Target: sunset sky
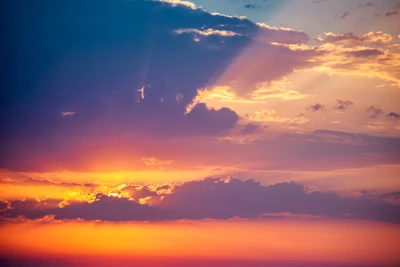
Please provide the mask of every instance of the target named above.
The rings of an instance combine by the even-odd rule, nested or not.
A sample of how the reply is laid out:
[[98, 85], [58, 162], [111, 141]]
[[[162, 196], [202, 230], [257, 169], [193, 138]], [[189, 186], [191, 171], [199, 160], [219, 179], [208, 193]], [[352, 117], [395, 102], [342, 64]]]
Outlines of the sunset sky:
[[400, 58], [400, 0], [194, 0], [190, 1], [172, 0], [7, 0], [0, 3], [0, 16], [2, 26], [0, 108], [0, 266], [88, 266], [279, 267], [400, 266]]

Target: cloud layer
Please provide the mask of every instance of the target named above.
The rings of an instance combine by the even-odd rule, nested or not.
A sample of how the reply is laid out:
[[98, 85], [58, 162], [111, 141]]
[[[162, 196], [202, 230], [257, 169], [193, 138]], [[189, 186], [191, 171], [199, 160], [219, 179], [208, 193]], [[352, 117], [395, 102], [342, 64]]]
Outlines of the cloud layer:
[[269, 185], [263, 185], [255, 180], [249, 179], [244, 181], [233, 178], [228, 180], [216, 178], [210, 178], [202, 180], [189, 181], [179, 185], [142, 187], [129, 186], [121, 190], [128, 192], [130, 196], [122, 197], [116, 194], [106, 195], [98, 193], [93, 201], [74, 201], [64, 202], [60, 199], [51, 199], [39, 200], [31, 199], [10, 201], [0, 214], [3, 219], [23, 217], [29, 219], [37, 219], [52, 215], [56, 219], [73, 219], [115, 221], [151, 221], [188, 219], [192, 220], [205, 219], [220, 219], [243, 218], [250, 219], [265, 218], [284, 218], [288, 217], [334, 219], [357, 219], [383, 221], [396, 223], [400, 223], [400, 207], [397, 202], [399, 192], [395, 192], [378, 195], [363, 191], [358, 196], [346, 197], [334, 192], [328, 192], [310, 191], [301, 184], [294, 182], [286, 182]]

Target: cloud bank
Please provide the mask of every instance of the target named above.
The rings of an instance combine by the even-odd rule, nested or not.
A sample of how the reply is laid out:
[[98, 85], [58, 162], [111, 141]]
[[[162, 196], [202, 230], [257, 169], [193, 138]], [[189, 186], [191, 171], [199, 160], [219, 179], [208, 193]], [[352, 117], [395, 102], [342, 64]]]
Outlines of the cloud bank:
[[[54, 219], [72, 219], [115, 221], [142, 221], [220, 219], [242, 218], [247, 219], [264, 219], [292, 217], [296, 218], [327, 219], [353, 219], [370, 220], [400, 223], [400, 207], [395, 200], [400, 192], [393, 192], [380, 195], [369, 194], [364, 190], [360, 196], [346, 197], [334, 192], [309, 191], [305, 186], [295, 182], [286, 182], [269, 185], [264, 185], [252, 179], [243, 181], [233, 178], [228, 180], [217, 178], [209, 178], [202, 180], [196, 180], [173, 186], [145, 187], [129, 186], [122, 190], [130, 193], [130, 197], [123, 197], [113, 194], [108, 196], [98, 192], [94, 201], [70, 201], [66, 203], [59, 199], [51, 199], [39, 200], [31, 199], [10, 201], [0, 214], [3, 220], [15, 218], [39, 219], [48, 216], [54, 216]], [[146, 198], [146, 203], [139, 203], [142, 198]]]

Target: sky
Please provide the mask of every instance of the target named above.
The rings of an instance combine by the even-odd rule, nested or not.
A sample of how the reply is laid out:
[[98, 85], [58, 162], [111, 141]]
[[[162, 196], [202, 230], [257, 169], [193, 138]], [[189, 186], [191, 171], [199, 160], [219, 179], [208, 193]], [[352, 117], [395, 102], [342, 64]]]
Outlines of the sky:
[[395, 266], [400, 264], [400, 175], [400, 28], [400, 2], [396, 0], [365, 1], [361, 0], [195, 0], [191, 1], [169, 0], [38, 0], [7, 0], [1, 2], [0, 15], [2, 24], [0, 110], [0, 264], [7, 266], [230, 266], [330, 266]]

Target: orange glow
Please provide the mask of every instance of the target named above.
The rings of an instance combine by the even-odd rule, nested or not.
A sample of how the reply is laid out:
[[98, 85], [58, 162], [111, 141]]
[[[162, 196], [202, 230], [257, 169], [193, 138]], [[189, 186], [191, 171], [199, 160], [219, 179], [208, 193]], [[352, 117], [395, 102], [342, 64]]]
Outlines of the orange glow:
[[275, 261], [282, 260], [295, 261], [373, 263], [400, 263], [400, 249], [397, 245], [400, 235], [400, 227], [395, 225], [369, 222], [345, 221], [279, 221], [242, 221], [238, 220], [222, 221], [202, 221], [147, 223], [101, 223], [73, 221], [60, 223], [54, 222], [31, 222], [2, 225], [0, 229], [0, 243], [3, 255], [12, 256], [30, 256], [89, 257], [105, 256], [118, 258], [129, 257], [164, 257], [227, 259], [245, 259]]

